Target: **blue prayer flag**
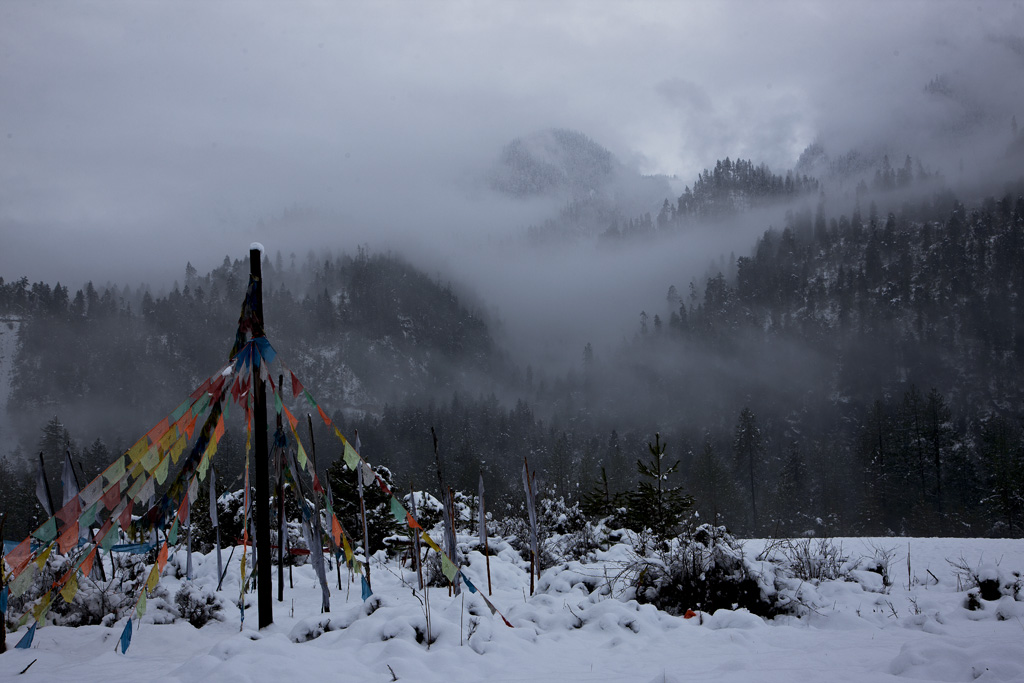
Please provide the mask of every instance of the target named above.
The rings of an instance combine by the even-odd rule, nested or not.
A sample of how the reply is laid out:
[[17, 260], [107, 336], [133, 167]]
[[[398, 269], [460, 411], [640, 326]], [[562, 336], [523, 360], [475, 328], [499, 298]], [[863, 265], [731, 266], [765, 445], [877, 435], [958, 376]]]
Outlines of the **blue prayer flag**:
[[460, 576], [462, 580], [471, 593], [476, 593], [477, 591], [476, 587], [474, 586], [466, 575], [460, 571]]
[[366, 580], [365, 576], [361, 576], [362, 600], [365, 601], [373, 594], [368, 583]]
[[125, 654], [130, 644], [132, 636], [132, 620], [129, 618], [123, 631], [120, 637], [121, 654]]
[[32, 626], [15, 646], [16, 649], [27, 649], [31, 646], [37, 626], [37, 622], [33, 622]]

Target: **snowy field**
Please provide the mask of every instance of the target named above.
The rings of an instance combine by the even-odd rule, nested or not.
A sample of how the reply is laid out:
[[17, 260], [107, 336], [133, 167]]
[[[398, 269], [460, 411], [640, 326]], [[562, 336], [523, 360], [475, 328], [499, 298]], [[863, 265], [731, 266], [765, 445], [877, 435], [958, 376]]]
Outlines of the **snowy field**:
[[[0, 657], [0, 681], [281, 681], [304, 680], [361, 681], [522, 681], [532, 683], [572, 681], [781, 681], [1024, 681], [1024, 603], [1008, 597], [982, 604], [982, 610], [966, 610], [962, 579], [949, 560], [1009, 577], [1024, 569], [1024, 540], [893, 538], [833, 540], [850, 559], [888, 554], [893, 585], [886, 588], [877, 574], [853, 571], [847, 580], [797, 583], [795, 592], [806, 607], [803, 615], [766, 621], [743, 610], [722, 610], [684, 620], [603, 589], [589, 593], [573, 578], [586, 571], [599, 584], [615, 577], [629, 558], [626, 546], [614, 546], [586, 565], [559, 566], [546, 570], [531, 598], [526, 564], [505, 544], [491, 560], [494, 603], [515, 627], [509, 628], [474, 594], [450, 598], [446, 588], [429, 589], [432, 646], [425, 645], [426, 616], [413, 572], [394, 563], [372, 563], [373, 596], [364, 604], [357, 581], [338, 590], [336, 571], [330, 571], [331, 613], [320, 615], [320, 592], [310, 565], [294, 568], [294, 588], [285, 587], [284, 603], [274, 602], [274, 625], [258, 632], [255, 593], [247, 593], [246, 620], [239, 630], [237, 551], [221, 594], [224, 618], [197, 629], [182, 620], [162, 624], [171, 616], [153, 599], [124, 656], [115, 649], [126, 619], [109, 626], [39, 628], [30, 650], [10, 650]], [[216, 556], [194, 555], [195, 585], [216, 586]], [[487, 589], [484, 556], [471, 549], [465, 571], [477, 588]], [[184, 563], [183, 553], [172, 557], [158, 588], [173, 596], [183, 582], [174, 574]], [[755, 559], [766, 541], [746, 541], [744, 555]], [[6, 639], [12, 649], [25, 628]]]

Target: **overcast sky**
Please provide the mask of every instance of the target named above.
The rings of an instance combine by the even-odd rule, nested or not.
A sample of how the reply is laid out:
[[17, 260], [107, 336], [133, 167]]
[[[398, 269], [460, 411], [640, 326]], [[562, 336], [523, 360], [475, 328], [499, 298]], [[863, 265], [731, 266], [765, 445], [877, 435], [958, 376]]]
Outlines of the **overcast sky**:
[[[478, 180], [505, 142], [551, 125], [580, 130], [642, 173], [677, 174], [686, 181], [719, 158], [742, 156], [781, 170], [792, 166], [805, 145], [820, 137], [833, 153], [868, 144], [942, 158], [941, 132], [968, 118], [1007, 132], [1013, 112], [1024, 123], [1024, 9], [1020, 2], [947, 3], [939, 2], [479, 2], [27, 2], [0, 2], [0, 275], [9, 280], [21, 276], [71, 284], [180, 277], [187, 259], [205, 271], [229, 254], [242, 257], [253, 238], [287, 252], [281, 233], [261, 227], [294, 206], [326, 218], [290, 227], [289, 243], [352, 250], [356, 243], [447, 252], [453, 236], [469, 241], [521, 228], [537, 217], [538, 207], [497, 198]], [[925, 82], [940, 74], [955, 86], [956, 96], [938, 99], [923, 92]], [[504, 272], [501, 290], [527, 270]], [[486, 278], [486, 259], [469, 273]]]

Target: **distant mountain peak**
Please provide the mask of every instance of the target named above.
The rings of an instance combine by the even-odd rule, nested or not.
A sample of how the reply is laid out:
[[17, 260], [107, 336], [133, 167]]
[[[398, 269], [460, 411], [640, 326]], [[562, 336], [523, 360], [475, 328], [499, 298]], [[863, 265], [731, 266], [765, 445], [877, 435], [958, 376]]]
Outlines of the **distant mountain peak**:
[[566, 194], [576, 197], [600, 194], [606, 185], [616, 177], [622, 166], [611, 152], [581, 132], [559, 128], [550, 128], [515, 138], [502, 148], [491, 177], [491, 184], [495, 189], [517, 197], [523, 197]]

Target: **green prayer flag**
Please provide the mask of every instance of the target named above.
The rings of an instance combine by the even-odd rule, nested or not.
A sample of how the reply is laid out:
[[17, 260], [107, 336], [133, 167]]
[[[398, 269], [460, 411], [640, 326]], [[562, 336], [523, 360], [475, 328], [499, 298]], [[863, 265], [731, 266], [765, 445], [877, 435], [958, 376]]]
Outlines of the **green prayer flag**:
[[311, 406], [316, 407], [317, 403], [312, 396], [309, 391], [304, 389], [303, 392], [306, 399]]
[[448, 556], [442, 553], [441, 555], [442, 565], [442, 570], [444, 574], [450, 582], [454, 583], [455, 576], [457, 572], [457, 569]]
[[79, 521], [80, 527], [88, 527], [95, 522], [97, 510], [100, 504], [99, 500], [87, 508], [82, 514]]
[[54, 539], [57, 535], [56, 521], [54, 517], [50, 517], [47, 521], [34, 531], [32, 532], [32, 536], [44, 543], [48, 543]]
[[391, 513], [399, 525], [405, 524], [406, 520], [406, 511], [400, 502], [396, 497], [392, 496], [390, 503]]
[[297, 455], [297, 459], [299, 467], [304, 470], [307, 469], [307, 464], [308, 458], [306, 453], [301, 443], [297, 441], [296, 443], [298, 452]]
[[177, 422], [185, 413], [188, 409], [190, 404], [190, 399], [187, 399], [179, 405], [170, 416], [170, 422]]
[[282, 408], [283, 406], [279, 392], [274, 392], [275, 411], [279, 416], [282, 412]]
[[179, 521], [175, 516], [175, 520], [169, 533], [168, 534], [168, 545], [176, 545], [177, 541]]
[[145, 614], [146, 610], [147, 597], [146, 596], [146, 591], [144, 590], [141, 595], [135, 611], [136, 617], [141, 618]]
[[116, 525], [112, 525], [111, 527], [103, 538], [100, 544], [103, 550], [110, 552], [111, 547], [114, 545], [118, 537], [117, 532], [118, 527]]
[[344, 460], [346, 465], [350, 470], [355, 471], [359, 463], [359, 456], [351, 445], [346, 440], [345, 444], [344, 455]]
[[32, 585], [37, 569], [34, 563], [30, 563], [25, 568], [10, 584], [10, 592], [13, 597], [20, 597]]
[[192, 408], [192, 412], [193, 416], [197, 416], [205, 410], [210, 401], [210, 393], [204, 393], [195, 403]]

